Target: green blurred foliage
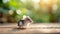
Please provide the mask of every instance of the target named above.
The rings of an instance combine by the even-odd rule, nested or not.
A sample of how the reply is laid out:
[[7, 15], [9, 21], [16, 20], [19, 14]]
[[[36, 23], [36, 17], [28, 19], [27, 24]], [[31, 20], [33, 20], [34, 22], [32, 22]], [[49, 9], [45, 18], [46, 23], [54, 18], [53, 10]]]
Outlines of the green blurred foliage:
[[[19, 14], [15, 13], [14, 19], [15, 17], [16, 21], [20, 21], [18, 20], [22, 19], [23, 14], [24, 15], [27, 15], [31, 17], [34, 21], [34, 22], [38, 22], [43, 23], [41, 22], [45, 23], [43, 22], [47, 23], [51, 22], [50, 21], [51, 16], [50, 18], [51, 14], [50, 15], [49, 11], [47, 7], [45, 10], [41, 7], [40, 8], [36, 10], [34, 7], [32, 0], [30, 0], [28, 3], [28, 0], [25, 2], [20, 1], [22, 0], [10, 0], [8, 3], [9, 9], [10, 9], [16, 12], [16, 10], [19, 10], [17, 9], [21, 10], [21, 14]], [[58, 5], [58, 9], [56, 13], [54, 13], [54, 18], [55, 16], [56, 20], [60, 20], [60, 0], [58, 0], [57, 5]]]

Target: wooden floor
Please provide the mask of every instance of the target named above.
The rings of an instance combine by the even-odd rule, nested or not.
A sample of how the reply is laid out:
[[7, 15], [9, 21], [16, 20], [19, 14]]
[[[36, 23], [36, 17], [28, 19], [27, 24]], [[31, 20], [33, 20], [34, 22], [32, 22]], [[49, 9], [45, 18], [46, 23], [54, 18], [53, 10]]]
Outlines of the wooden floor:
[[60, 34], [60, 22], [59, 24], [55, 23], [47, 23], [49, 24], [45, 23], [38, 23], [40, 24], [37, 23], [35, 24], [31, 24], [30, 27], [29, 25], [27, 29], [18, 29], [18, 28], [17, 24], [8, 24], [0, 25], [0, 34]]

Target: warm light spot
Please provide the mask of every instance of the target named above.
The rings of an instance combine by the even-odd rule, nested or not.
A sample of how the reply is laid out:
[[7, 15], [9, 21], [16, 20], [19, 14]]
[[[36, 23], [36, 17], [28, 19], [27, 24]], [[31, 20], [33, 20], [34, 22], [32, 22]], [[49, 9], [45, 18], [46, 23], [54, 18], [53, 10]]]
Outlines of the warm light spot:
[[37, 10], [41, 7], [37, 4], [35, 5], [34, 6], [35, 10]]
[[40, 2], [40, 0], [31, 0], [35, 3], [36, 3]]
[[56, 12], [58, 8], [58, 6], [56, 4], [52, 6], [53, 12], [53, 13], [57, 13]]
[[57, 10], [58, 6], [56, 5], [54, 5], [52, 6], [53, 10]]
[[51, 2], [51, 0], [43, 0], [43, 3], [46, 4], [50, 4]]
[[40, 8], [39, 4], [40, 0], [32, 0], [33, 2], [33, 4], [36, 11], [39, 7]]
[[54, 0], [54, 3], [57, 3], [58, 1], [59, 0]]
[[49, 3], [51, 1], [49, 0], [43, 0], [44, 3]]

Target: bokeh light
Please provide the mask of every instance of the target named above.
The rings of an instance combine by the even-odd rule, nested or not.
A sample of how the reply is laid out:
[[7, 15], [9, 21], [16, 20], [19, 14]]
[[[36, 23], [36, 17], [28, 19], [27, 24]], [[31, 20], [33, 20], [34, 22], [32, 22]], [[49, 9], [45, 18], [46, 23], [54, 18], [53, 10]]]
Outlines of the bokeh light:
[[43, 0], [44, 3], [47, 3], [51, 0]]
[[59, 7], [55, 4], [54, 6], [53, 4], [53, 10], [57, 10], [58, 8]]
[[26, 10], [28, 9], [24, 8], [21, 10], [23, 15], [24, 14], [28, 11]]
[[6, 3], [11, 0], [1, 0], [4, 2], [2, 3]]
[[40, 0], [31, 0], [35, 3], [36, 3], [40, 2]]
[[13, 10], [9, 10], [9, 15], [12, 15], [14, 13]]
[[16, 10], [17, 15], [18, 14], [21, 14], [21, 10]]
[[21, 0], [22, 2], [26, 2], [28, 0]]

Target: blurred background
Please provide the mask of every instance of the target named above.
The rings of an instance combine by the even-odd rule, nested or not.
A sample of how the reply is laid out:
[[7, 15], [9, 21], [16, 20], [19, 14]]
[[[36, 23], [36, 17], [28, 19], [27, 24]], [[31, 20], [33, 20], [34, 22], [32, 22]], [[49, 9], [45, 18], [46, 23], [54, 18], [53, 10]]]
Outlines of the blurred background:
[[21, 20], [23, 15], [27, 15], [31, 17], [35, 23], [59, 23], [60, 21], [60, 0], [0, 0], [0, 23], [16, 23], [20, 20]]

